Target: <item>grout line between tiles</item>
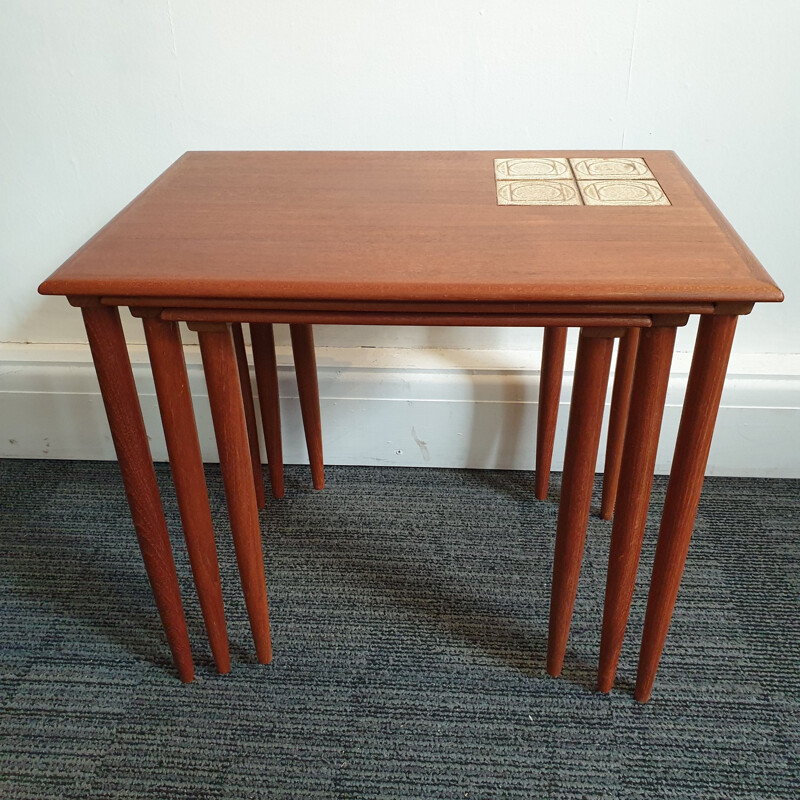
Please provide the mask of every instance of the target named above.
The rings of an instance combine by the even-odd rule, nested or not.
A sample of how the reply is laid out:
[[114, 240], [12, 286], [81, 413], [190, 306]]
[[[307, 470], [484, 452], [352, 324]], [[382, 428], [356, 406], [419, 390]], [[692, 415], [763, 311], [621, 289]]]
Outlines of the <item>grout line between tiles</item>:
[[577, 194], [580, 201], [580, 205], [584, 206], [585, 204], [578, 180], [573, 168], [572, 161], [569, 157], [566, 160], [572, 178], [575, 185]]

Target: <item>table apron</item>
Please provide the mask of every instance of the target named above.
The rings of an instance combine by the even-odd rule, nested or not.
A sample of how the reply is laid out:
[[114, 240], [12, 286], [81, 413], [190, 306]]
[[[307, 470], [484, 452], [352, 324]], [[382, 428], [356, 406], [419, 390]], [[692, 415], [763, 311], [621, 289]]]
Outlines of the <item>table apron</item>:
[[[632, 327], [645, 328], [653, 326], [653, 319], [646, 315], [523, 314], [439, 313], [339, 311], [291, 311], [279, 309], [269, 310], [168, 308], [162, 311], [160, 315], [163, 320], [190, 322], [223, 323], [289, 323], [318, 324], [435, 326], [526, 327], [604, 327], [625, 328]], [[670, 315], [671, 324], [685, 325], [688, 315]], [[135, 306], [131, 313], [138, 314]]]
[[[625, 315], [678, 314], [718, 314], [720, 303], [682, 303], [633, 301], [629, 302], [506, 302], [502, 303], [481, 301], [469, 302], [431, 301], [384, 301], [288, 299], [249, 299], [170, 297], [103, 296], [98, 299], [102, 305], [167, 309], [212, 309], [309, 311], [342, 312], [480, 314], [523, 315], [533, 314], [554, 315]], [[751, 303], [747, 307], [731, 311], [726, 308], [724, 313], [748, 313]]]

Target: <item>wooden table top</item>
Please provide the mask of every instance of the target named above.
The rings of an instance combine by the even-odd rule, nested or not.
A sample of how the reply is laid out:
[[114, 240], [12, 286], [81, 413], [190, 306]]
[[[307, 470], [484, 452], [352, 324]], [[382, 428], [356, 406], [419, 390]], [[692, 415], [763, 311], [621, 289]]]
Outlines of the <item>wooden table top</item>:
[[[675, 154], [669, 151], [480, 152], [189, 152], [181, 157], [39, 287], [41, 293], [77, 296], [428, 302], [648, 302], [675, 303], [781, 301], [783, 294]], [[590, 194], [585, 192], [585, 205], [509, 205], [499, 202], [501, 183], [495, 179], [495, 159], [574, 158], [641, 158], [668, 200], [668, 205], [588, 205]], [[573, 161], [570, 178], [580, 177]]]

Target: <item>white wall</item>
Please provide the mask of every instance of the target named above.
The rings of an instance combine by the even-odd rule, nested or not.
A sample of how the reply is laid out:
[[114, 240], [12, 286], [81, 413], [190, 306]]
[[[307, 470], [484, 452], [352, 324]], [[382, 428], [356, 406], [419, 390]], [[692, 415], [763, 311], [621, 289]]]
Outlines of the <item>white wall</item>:
[[[267, 0], [1, 0], [0, 23], [0, 342], [84, 343], [79, 314], [62, 299], [37, 296], [36, 285], [186, 149], [414, 149], [675, 148], [786, 293], [786, 303], [761, 307], [741, 323], [735, 348], [739, 354], [790, 354], [800, 350], [800, 272], [795, 267], [800, 249], [796, 186], [800, 185], [800, 158], [796, 158], [800, 116], [799, 4], [785, 0], [708, 0], [704, 2], [640, 0], [519, 0], [410, 0], [400, 3], [360, 0], [271, 2]], [[465, 348], [504, 353], [539, 349], [537, 331], [491, 330], [321, 328], [317, 332], [318, 345]], [[691, 329], [679, 336], [679, 351], [691, 348]], [[128, 323], [131, 341], [143, 341], [138, 323]]]

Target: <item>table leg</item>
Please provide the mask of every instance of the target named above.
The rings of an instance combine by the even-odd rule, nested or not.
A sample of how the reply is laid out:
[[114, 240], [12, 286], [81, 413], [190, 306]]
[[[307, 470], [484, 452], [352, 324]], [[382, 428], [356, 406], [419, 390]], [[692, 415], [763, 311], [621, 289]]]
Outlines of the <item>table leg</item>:
[[651, 581], [638, 669], [635, 697], [642, 703], [649, 699], [676, 600], [696, 516], [709, 452], [737, 320], [736, 316], [701, 316], [684, 403], [659, 534]]
[[579, 340], [570, 411], [555, 548], [550, 613], [547, 672], [557, 677], [562, 669], [577, 589], [590, 508], [613, 343], [613, 338], [602, 330], [583, 328]]
[[188, 683], [195, 677], [186, 624], [170, 542], [135, 384], [117, 307], [83, 306], [82, 312], [90, 346], [141, 553], [169, 645], [181, 680]]
[[325, 483], [322, 444], [322, 437], [318, 385], [312, 325], [308, 324], [290, 324], [290, 331], [297, 378], [299, 396], [313, 483], [315, 489], [323, 489]]
[[264, 508], [266, 504], [260, 449], [252, 386], [242, 327], [242, 323], [233, 323], [231, 327], [242, 395], [255, 488], [258, 508]]
[[550, 327], [544, 329], [542, 361], [540, 375], [537, 424], [535, 480], [535, 496], [541, 500], [545, 500], [548, 493], [550, 474], [562, 381], [567, 332], [566, 327]]
[[267, 454], [268, 465], [273, 496], [278, 499], [284, 497], [284, 481], [282, 447], [279, 385], [274, 341], [273, 326], [269, 323], [251, 323], [250, 327], [261, 416]]
[[612, 530], [601, 642], [598, 684], [600, 691], [609, 692], [612, 687], [629, 613], [649, 505], [657, 450], [676, 332], [675, 326], [647, 328], [641, 332], [630, 400], [630, 411], [621, 463], [619, 500]]
[[230, 657], [213, 526], [206, 483], [178, 323], [162, 321], [155, 316], [143, 316], [143, 323], [178, 504], [183, 525], [185, 539], [200, 604], [217, 670], [223, 674], [230, 671]]
[[603, 486], [600, 516], [609, 521], [613, 515], [619, 481], [624, 441], [630, 402], [636, 356], [640, 333], [640, 328], [629, 328], [619, 343], [611, 403], [604, 470]]
[[238, 369], [230, 331], [224, 323], [192, 326], [197, 329], [209, 396], [238, 567], [258, 660], [262, 663], [269, 663], [271, 656], [269, 618], [262, 545], [255, 491]]

